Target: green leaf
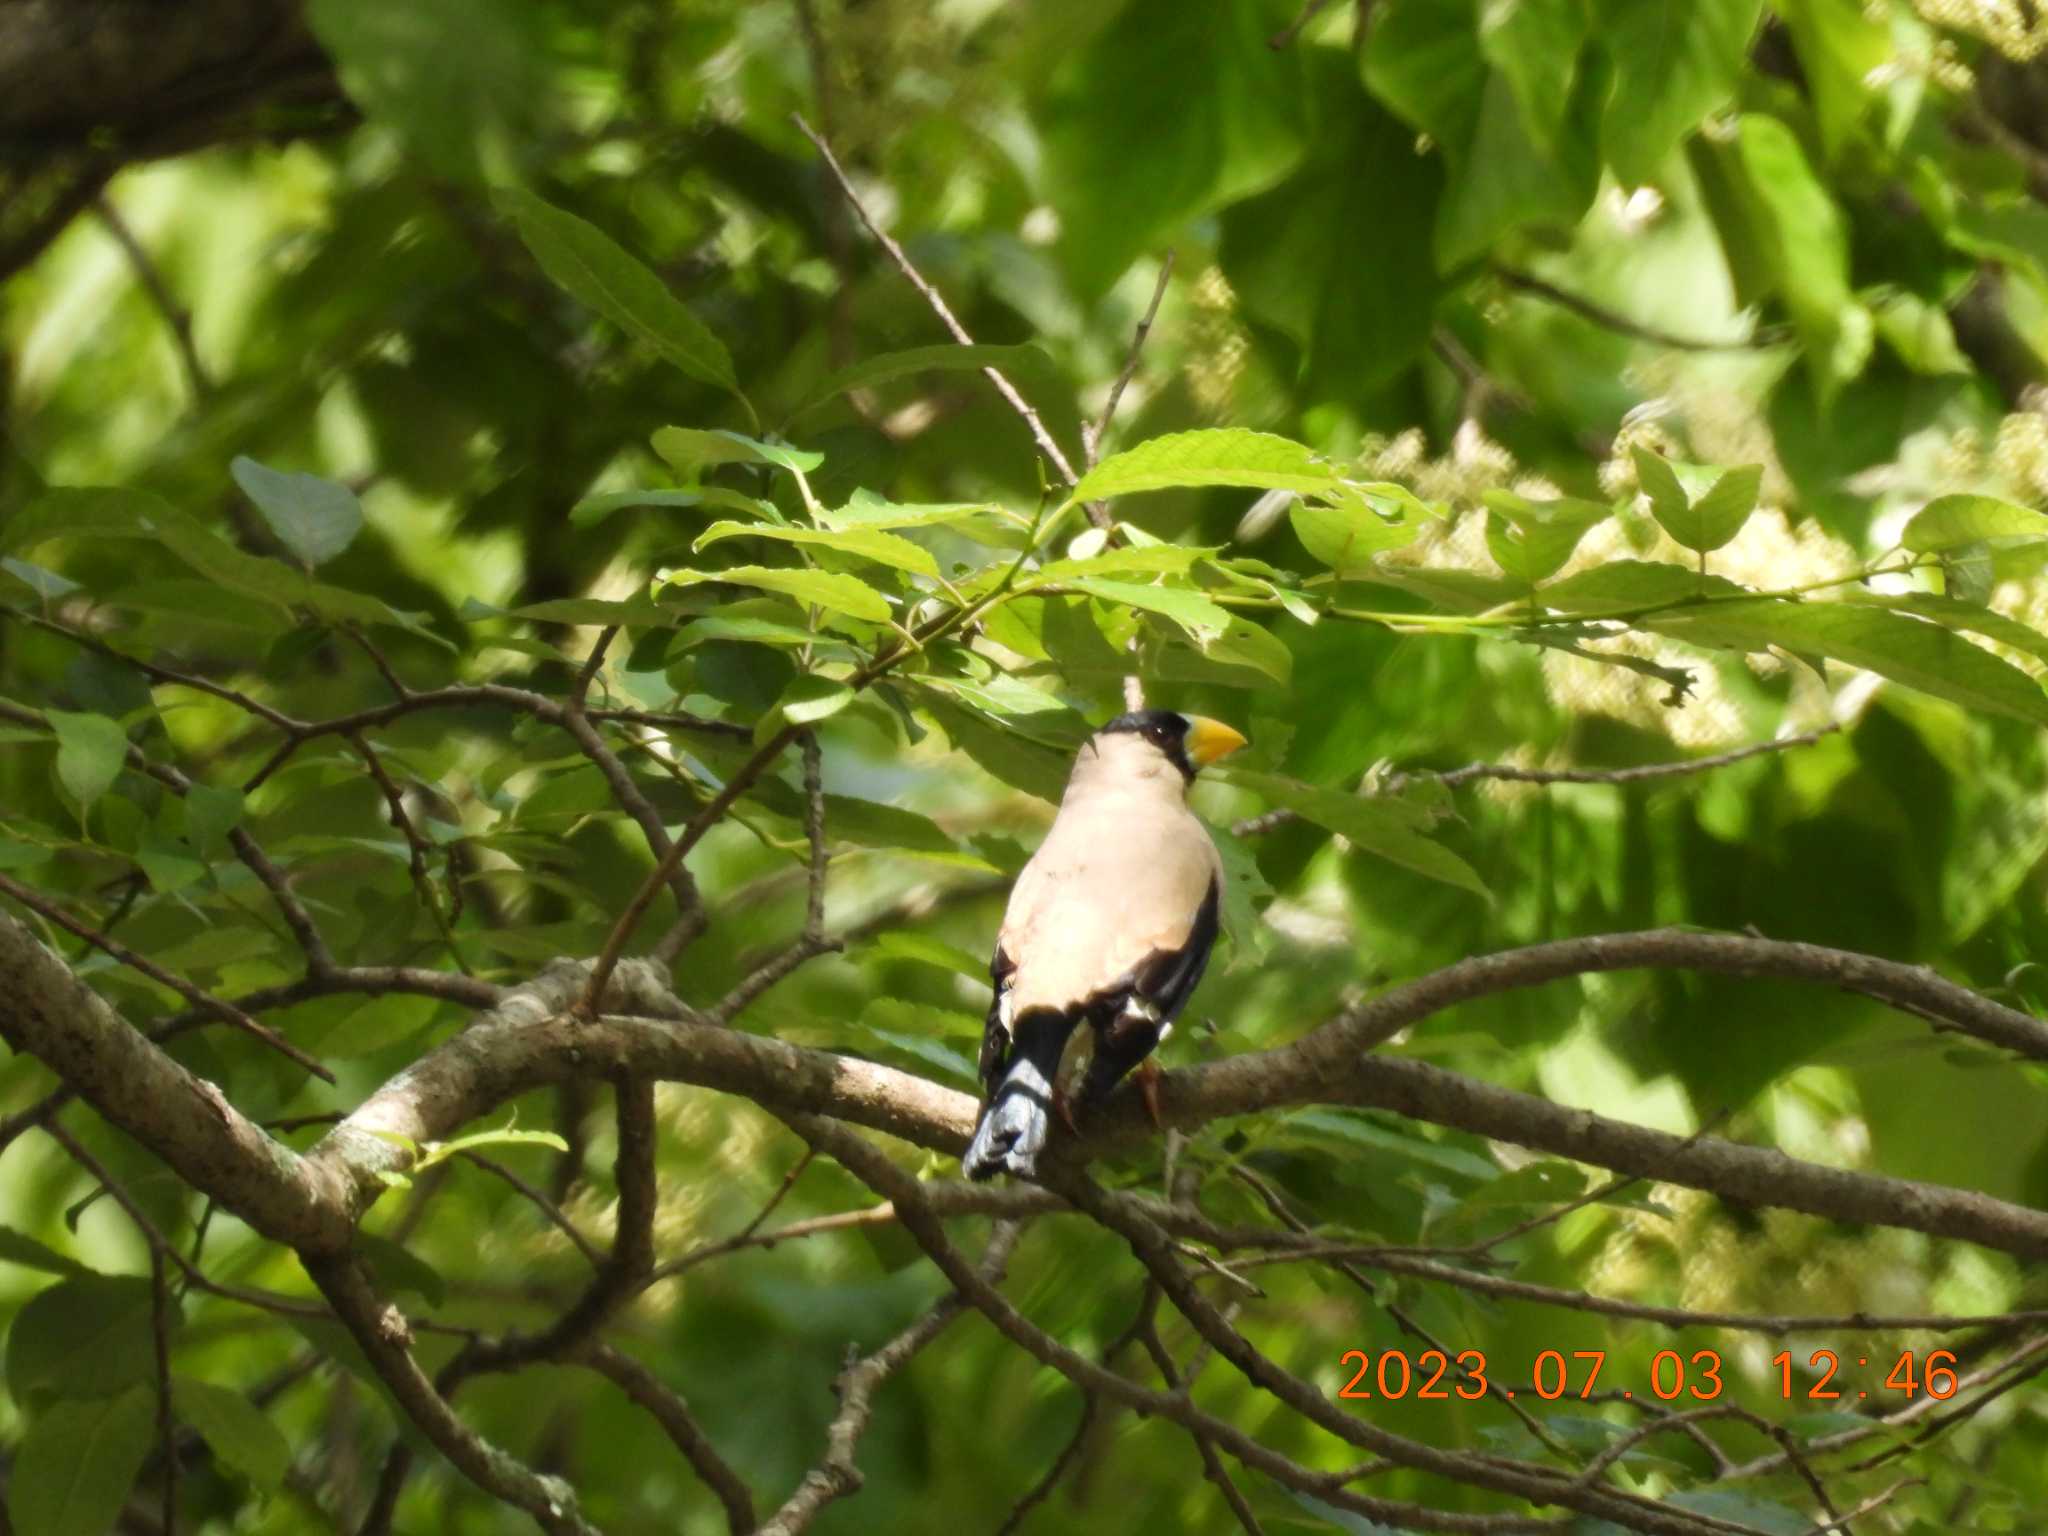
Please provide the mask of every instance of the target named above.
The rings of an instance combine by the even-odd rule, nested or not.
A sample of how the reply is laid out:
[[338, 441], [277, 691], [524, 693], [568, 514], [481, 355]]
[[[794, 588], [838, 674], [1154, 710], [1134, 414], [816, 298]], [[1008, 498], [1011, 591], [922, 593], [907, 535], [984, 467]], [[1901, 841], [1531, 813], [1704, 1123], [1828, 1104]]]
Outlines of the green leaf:
[[[18, 1403], [46, 1396], [71, 1398], [107, 1397], [149, 1378], [153, 1370], [152, 1285], [147, 1279], [86, 1273], [47, 1288], [29, 1300], [16, 1315], [7, 1339], [6, 1374], [9, 1391]], [[178, 1310], [175, 1300], [170, 1304], [174, 1326]]]
[[1843, 600], [1926, 618], [1952, 629], [1978, 634], [2048, 664], [2048, 635], [2020, 621], [1975, 602], [1931, 593], [1890, 594], [1854, 589], [1843, 595]]
[[1116, 581], [1091, 577], [1075, 577], [1062, 582], [1061, 586], [1122, 605], [1164, 615], [1183, 627], [1201, 643], [1221, 634], [1233, 623], [1233, 614], [1202, 593], [1191, 589]]
[[55, 1251], [36, 1239], [11, 1227], [0, 1225], [0, 1263], [67, 1276], [83, 1275], [89, 1272], [83, 1264]]
[[1535, 501], [1505, 490], [1490, 490], [1482, 498], [1489, 511], [1486, 528], [1487, 548], [1505, 574], [1534, 585], [1548, 578], [1566, 563], [1589, 528], [1613, 515], [1613, 508], [1603, 503], [1570, 498]]
[[[1723, 471], [1701, 495], [1688, 496], [1679, 468], [1650, 450], [1638, 444], [1631, 450], [1641, 486], [1650, 500], [1654, 519], [1682, 546], [1704, 554], [1730, 542], [1754, 508], [1761, 479], [1761, 465], [1746, 465]], [[1684, 466], [1684, 470], [1697, 480], [1712, 472]]]
[[1668, 562], [1616, 560], [1588, 568], [1538, 589], [1535, 597], [1545, 607], [1558, 612], [1592, 617], [1623, 614], [1693, 601], [1704, 596], [1741, 596], [1745, 589], [1727, 579]]
[[1051, 359], [1039, 346], [1025, 345], [933, 345], [875, 355], [832, 374], [809, 388], [787, 417], [792, 421], [843, 393], [917, 372], [996, 368], [1008, 374], [1035, 373], [1045, 378], [1057, 374]]
[[788, 543], [833, 549], [872, 562], [934, 578], [940, 575], [935, 557], [923, 547], [896, 534], [873, 529], [829, 531], [770, 524], [746, 524], [722, 520], [709, 526], [695, 541], [693, 550], [734, 537], [760, 537]]
[[1247, 770], [1212, 769], [1213, 776], [1257, 794], [1274, 806], [1291, 810], [1305, 819], [1341, 835], [1360, 848], [1423, 875], [1472, 892], [1490, 901], [1493, 897], [1480, 877], [1461, 857], [1416, 830], [1429, 816], [1406, 802], [1357, 795], [1313, 786], [1278, 775]]
[[185, 796], [185, 824], [186, 836], [195, 850], [208, 859], [218, 855], [225, 846], [228, 835], [241, 823], [245, 809], [244, 795], [238, 788], [195, 784]]
[[1159, 543], [1135, 547], [1119, 548], [1081, 558], [1062, 559], [1049, 562], [1029, 579], [1029, 587], [1048, 584], [1076, 576], [1114, 576], [1122, 574], [1148, 574], [1185, 575], [1197, 562], [1214, 556], [1216, 549]]
[[1297, 500], [1289, 512], [1290, 524], [1305, 549], [1318, 560], [1340, 572], [1363, 567], [1374, 553], [1406, 546], [1418, 535], [1428, 508], [1403, 488], [1387, 482], [1342, 486], [1330, 494]]
[[289, 1445], [269, 1416], [242, 1393], [178, 1374], [172, 1381], [174, 1407], [178, 1418], [200, 1434], [218, 1460], [237, 1471], [257, 1487], [270, 1492], [281, 1487], [292, 1457]]
[[[1191, 6], [1180, 0], [1134, 0], [1111, 10], [1072, 13], [1076, 26], [1060, 23], [1055, 56], [1060, 62], [1041, 110], [1044, 199], [1061, 213], [1060, 255], [1088, 303], [1140, 257], [1190, 220], [1278, 182], [1300, 156], [1306, 140], [1293, 57], [1268, 47], [1267, 36], [1279, 24], [1262, 6]], [[1132, 155], [1143, 145], [1142, 174]]]
[[569, 519], [572, 526], [580, 528], [594, 526], [619, 510], [637, 507], [683, 509], [701, 506], [713, 506], [761, 517], [773, 516], [773, 510], [757, 499], [721, 486], [705, 486], [687, 490], [661, 489], [630, 490], [601, 493], [580, 499], [570, 510]]
[[1016, 516], [996, 503], [975, 503], [894, 504], [864, 489], [856, 489], [847, 505], [837, 509], [819, 509], [816, 515], [818, 523], [835, 530], [862, 528], [890, 529], [895, 528], [985, 523], [994, 517], [1016, 522]]
[[1760, 599], [1715, 604], [1641, 620], [1642, 627], [1693, 643], [1749, 651], [1779, 648], [1794, 655], [1816, 654], [1848, 663], [1968, 708], [2048, 725], [2048, 694], [2024, 672], [1939, 625], [1891, 611], [1846, 603], [1801, 603]]
[[1678, 540], [1694, 550], [1709, 551], [1733, 539], [1756, 506], [1760, 490], [1762, 465], [1750, 464], [1727, 469], [1704, 494], [1694, 499], [1691, 508], [1692, 532], [1697, 542]]
[[823, 454], [772, 443], [723, 429], [703, 430], [669, 426], [657, 430], [650, 440], [658, 455], [680, 473], [688, 473], [725, 463], [756, 463], [781, 468], [794, 473], [808, 474], [824, 464]]
[[1213, 486], [1236, 486], [1317, 494], [1333, 490], [1339, 478], [1337, 471], [1304, 446], [1285, 438], [1239, 428], [1194, 430], [1160, 436], [1105, 459], [1079, 481], [1067, 499], [1067, 505], [1162, 489]]
[[1252, 668], [1284, 686], [1291, 682], [1293, 657], [1286, 645], [1269, 631], [1247, 619], [1233, 615], [1222, 633], [1201, 643], [1200, 648], [1204, 657], [1215, 662]]
[[978, 983], [987, 984], [989, 967], [986, 961], [928, 935], [914, 932], [895, 931], [883, 934], [874, 941], [873, 949], [880, 956], [913, 960], [956, 973]]
[[886, 622], [892, 613], [887, 598], [853, 576], [807, 569], [742, 566], [715, 571], [671, 570], [663, 579], [670, 586], [687, 586], [707, 582], [731, 583], [784, 594], [801, 602], [870, 622]]
[[1959, 494], [1940, 497], [1930, 502], [1908, 522], [1899, 539], [1904, 548], [1917, 553], [1933, 553], [1984, 540], [2015, 537], [2048, 538], [2048, 515], [1988, 496]]
[[799, 726], [815, 724], [843, 710], [856, 697], [854, 689], [844, 681], [804, 672], [794, 678], [770, 710], [766, 712], [756, 726], [754, 734], [756, 742], [768, 740], [785, 724]]
[[[375, 1273], [383, 1290], [388, 1293], [411, 1291], [432, 1307], [438, 1309], [447, 1303], [447, 1283], [436, 1269], [400, 1243], [378, 1235], [360, 1231], [355, 1236], [354, 1247]], [[414, 1170], [428, 1165], [423, 1160]]]
[[1904, 290], [1894, 289], [1870, 296], [1870, 306], [1878, 335], [1911, 371], [1930, 376], [1969, 374], [1974, 366], [1958, 345], [1947, 312], [1938, 305]]
[[129, 741], [120, 723], [102, 716], [51, 709], [45, 712], [59, 744], [56, 766], [57, 776], [67, 792], [77, 801], [82, 813], [110, 789], [125, 767]]
[[235, 481], [258, 509], [282, 543], [310, 570], [344, 551], [361, 530], [364, 515], [355, 493], [346, 487], [311, 474], [279, 472], [247, 456], [237, 456], [229, 467]]
[[1601, 150], [1623, 184], [1632, 187], [1655, 181], [1667, 156], [1703, 119], [1733, 98], [1762, 7], [1762, 0], [1601, 0], [1599, 27], [1615, 76], [1602, 127]]
[[499, 210], [512, 218], [524, 243], [552, 281], [624, 330], [645, 341], [686, 374], [742, 397], [727, 349], [651, 271], [593, 225], [522, 190], [508, 187], [494, 190], [493, 199]]
[[[33, 1417], [17, 1449], [8, 1488], [8, 1506], [14, 1530], [37, 1536], [105, 1536], [115, 1526], [136, 1478], [155, 1441], [155, 1400], [151, 1389], [139, 1385], [117, 1395], [86, 1401], [59, 1401]], [[142, 1363], [149, 1364], [146, 1340]]]
[[324, 51], [336, 62], [342, 85], [368, 118], [391, 125], [438, 176], [471, 183], [516, 174], [523, 144], [542, 128], [553, 93], [543, 72], [547, 44], [541, 18], [525, 0], [442, 0], [425, 7], [406, 0], [313, 0], [305, 17]]
[[[1303, 169], [1266, 193], [1224, 208], [1219, 262], [1250, 316], [1281, 332], [1302, 350], [1303, 389], [1320, 398], [1381, 382], [1405, 370], [1427, 346], [1443, 284], [1432, 253], [1432, 235], [1444, 182], [1443, 156], [1416, 154], [1415, 130], [1358, 87], [1356, 69], [1338, 50], [1304, 49], [1303, 63], [1316, 130]], [[1324, 198], [1305, 190], [1338, 186], [1372, 187], [1372, 196]], [[1357, 281], [1359, 252], [1373, 251], [1373, 282]]]
[[1509, 83], [1530, 138], [1545, 151], [1554, 150], [1563, 131], [1581, 52], [1592, 20], [1585, 0], [1480, 0], [1477, 39], [1481, 54]]
[[1862, 369], [1874, 341], [1870, 313], [1856, 301], [1849, 286], [1850, 246], [1847, 224], [1831, 193], [1815, 174], [1794, 131], [1775, 117], [1753, 112], [1742, 116], [1736, 149], [1760, 222], [1763, 249], [1783, 297], [1804, 342], [1809, 370], [1823, 399]]

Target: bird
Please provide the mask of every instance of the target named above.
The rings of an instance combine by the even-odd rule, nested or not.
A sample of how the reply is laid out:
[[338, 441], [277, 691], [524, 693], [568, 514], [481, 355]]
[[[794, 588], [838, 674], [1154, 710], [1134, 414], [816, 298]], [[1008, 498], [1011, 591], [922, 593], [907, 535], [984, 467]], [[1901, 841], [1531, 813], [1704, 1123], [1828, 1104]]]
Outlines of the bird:
[[1033, 1175], [1049, 1130], [1049, 1110], [1075, 1127], [1065, 1084], [1089, 1049], [1077, 1099], [1084, 1109], [1097, 1106], [1124, 1075], [1143, 1062], [1141, 1082], [1156, 1123], [1156, 1065], [1148, 1059], [1185, 1006], [1204, 972], [1217, 933], [1224, 872], [1216, 844], [1185, 798], [1197, 772], [1248, 743], [1240, 732], [1214, 719], [1148, 708], [1117, 715], [1094, 733], [1079, 749], [1052, 828], [1012, 887], [990, 966], [994, 995], [986, 1020], [979, 1069], [984, 1096], [977, 1127], [961, 1166], [970, 1179]]

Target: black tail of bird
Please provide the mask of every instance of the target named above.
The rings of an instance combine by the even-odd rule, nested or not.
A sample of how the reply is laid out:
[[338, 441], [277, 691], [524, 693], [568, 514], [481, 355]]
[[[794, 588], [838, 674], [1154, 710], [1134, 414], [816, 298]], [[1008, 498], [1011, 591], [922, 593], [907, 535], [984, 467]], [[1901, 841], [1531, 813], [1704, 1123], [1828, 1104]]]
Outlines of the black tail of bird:
[[986, 1181], [1000, 1172], [1027, 1177], [1035, 1173], [1036, 1158], [1045, 1144], [1060, 1061], [1075, 1022], [1062, 1014], [1032, 1013], [1017, 1021], [1004, 1072], [989, 1096], [970, 1146], [962, 1159], [963, 1172], [972, 1180]]

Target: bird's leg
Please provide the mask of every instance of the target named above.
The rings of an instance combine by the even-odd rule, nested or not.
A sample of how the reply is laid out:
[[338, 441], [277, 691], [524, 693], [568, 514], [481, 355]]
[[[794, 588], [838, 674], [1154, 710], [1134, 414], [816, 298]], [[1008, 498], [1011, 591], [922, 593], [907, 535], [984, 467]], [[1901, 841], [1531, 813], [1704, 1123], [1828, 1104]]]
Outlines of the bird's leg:
[[1154, 1058], [1148, 1056], [1139, 1063], [1134, 1073], [1151, 1122], [1155, 1130], [1163, 1130], [1159, 1102], [1159, 1083], [1164, 1074]]
[[1052, 1106], [1070, 1134], [1078, 1139], [1081, 1134], [1074, 1111], [1072, 1098], [1060, 1083], [1055, 1083], [1051, 1096]]

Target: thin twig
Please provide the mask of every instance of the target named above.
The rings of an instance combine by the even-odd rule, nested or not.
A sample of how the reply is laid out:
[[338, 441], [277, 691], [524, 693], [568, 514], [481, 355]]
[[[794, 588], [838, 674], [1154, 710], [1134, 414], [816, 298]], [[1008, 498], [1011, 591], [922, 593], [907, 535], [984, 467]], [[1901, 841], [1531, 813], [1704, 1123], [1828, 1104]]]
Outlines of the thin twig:
[[238, 1007], [208, 993], [70, 915], [60, 907], [6, 875], [0, 873], [0, 892], [182, 997], [201, 1010], [247, 1034], [331, 1085], [336, 1081], [332, 1071]]
[[1141, 354], [1169, 285], [1176, 259], [1176, 252], [1170, 247], [1163, 257], [1151, 299], [1135, 330], [1130, 348], [1108, 395], [1100, 419], [1091, 427], [1084, 426], [1083, 433], [1086, 466], [1092, 470], [1099, 461], [1101, 446], [1125, 391], [1135, 374]]
[[[799, 113], [792, 118], [801, 133], [812, 143], [858, 218], [959, 344], [970, 347], [974, 341], [935, 287], [920, 272], [904, 250], [872, 217], [828, 143]], [[1002, 397], [1026, 425], [1039, 448], [1069, 487], [1079, 479], [1072, 465], [1039, 416], [999, 369], [991, 366], [981, 370]]]
[[1793, 341], [1795, 333], [1789, 325], [1760, 326], [1750, 338], [1720, 340], [1683, 336], [1630, 318], [1539, 277], [1496, 263], [1491, 270], [1506, 286], [1555, 305], [1619, 335], [1677, 350], [1699, 352], [1743, 351], [1765, 349]]
[[[1536, 769], [1507, 764], [1473, 763], [1453, 770], [1411, 770], [1393, 774], [1363, 791], [1370, 795], [1398, 795], [1415, 782], [1431, 782], [1454, 790], [1478, 779], [1534, 784], [1627, 785], [1710, 772], [1751, 758], [1809, 746], [1841, 730], [1840, 724], [1831, 723], [1817, 729], [1700, 758], [1608, 769]], [[1300, 820], [1297, 812], [1281, 809], [1246, 818], [1232, 824], [1233, 835], [1251, 838]]]
[[203, 400], [213, 392], [212, 382], [197, 354], [189, 310], [177, 302], [150, 254], [145, 250], [110, 198], [102, 190], [91, 202], [96, 216], [120, 247], [154, 307], [158, 310], [171, 334], [195, 400]]
[[805, 791], [805, 827], [808, 851], [805, 927], [797, 940], [747, 975], [710, 1012], [711, 1019], [727, 1024], [760, 995], [811, 958], [843, 947], [824, 932], [826, 881], [829, 857], [825, 820], [825, 798], [822, 782], [822, 756], [815, 732], [807, 731], [800, 737]]
[[609, 1379], [656, 1421], [724, 1508], [731, 1536], [745, 1536], [757, 1528], [751, 1491], [710, 1440], [680, 1394], [667, 1387], [648, 1368], [608, 1345], [595, 1342], [585, 1345], [575, 1358]]
[[510, 1186], [537, 1208], [596, 1269], [602, 1269], [605, 1257], [592, 1241], [586, 1237], [555, 1201], [508, 1166], [472, 1150], [465, 1149], [456, 1156], [490, 1173]]
[[1290, 48], [1306, 27], [1328, 4], [1330, 0], [1306, 0], [1299, 12], [1288, 25], [1268, 39], [1268, 47], [1275, 51], [1280, 51]]
[[151, 1244], [152, 1328], [157, 1406], [157, 1430], [162, 1468], [162, 1536], [177, 1536], [180, 1457], [177, 1444], [170, 1364], [170, 1300], [165, 1254], [161, 1247]]
[[[858, 1491], [865, 1480], [854, 1458], [858, 1443], [873, 1413], [873, 1396], [883, 1383], [937, 1336], [970, 1304], [958, 1290], [950, 1292], [908, 1327], [871, 1354], [853, 1361], [832, 1384], [841, 1405], [827, 1429], [827, 1452], [773, 1516], [760, 1527], [761, 1536], [793, 1536], [806, 1529], [827, 1504]], [[1006, 1221], [995, 1226], [979, 1264], [977, 1278], [986, 1286], [998, 1285], [1022, 1228]]]

